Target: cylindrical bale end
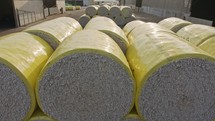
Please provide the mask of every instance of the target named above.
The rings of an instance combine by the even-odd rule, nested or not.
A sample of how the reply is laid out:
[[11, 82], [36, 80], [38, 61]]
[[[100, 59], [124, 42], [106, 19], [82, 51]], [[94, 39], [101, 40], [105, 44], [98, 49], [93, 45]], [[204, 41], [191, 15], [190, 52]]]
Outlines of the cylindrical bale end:
[[128, 23], [132, 21], [136, 20], [136, 18], [133, 14], [132, 16], [125, 18], [127, 24]]
[[85, 14], [91, 17], [95, 16], [96, 14], [97, 16], [98, 8], [97, 6], [88, 6], [85, 11]]
[[20, 121], [29, 119], [33, 112], [36, 106], [36, 101], [34, 91], [35, 82], [39, 73], [53, 51], [52, 49], [45, 41], [38, 37], [24, 32], [19, 32], [21, 33], [16, 33], [4, 36], [0, 38], [0, 98], [0, 120], [5, 121]]
[[84, 28], [86, 25], [90, 20], [91, 19], [90, 16], [89, 16], [85, 14], [81, 16], [78, 21], [79, 21], [80, 25]]
[[126, 21], [124, 17], [122, 16], [117, 16], [117, 18], [116, 16], [114, 20], [117, 25], [121, 27], [123, 26], [123, 28], [126, 23]]
[[133, 105], [133, 98], [135, 91], [135, 85], [129, 66], [123, 53], [114, 41], [107, 35], [101, 32], [93, 30], [86, 30], [75, 33], [61, 44], [50, 59], [47, 65], [42, 72], [36, 87], [37, 98], [39, 105], [45, 113], [58, 120], [67, 121], [83, 121], [90, 120], [94, 121], [98, 120], [101, 121], [106, 120], [115, 121], [119, 120], [127, 114], [131, 109]]
[[131, 17], [133, 12], [132, 13], [132, 9], [128, 6], [122, 6], [120, 7], [121, 11], [121, 15], [124, 17]]
[[114, 17], [120, 16], [121, 13], [120, 8], [119, 6], [112, 6], [110, 9], [110, 13], [109, 14]]
[[104, 5], [98, 8], [98, 15], [102, 16], [106, 16], [110, 13], [109, 12], [110, 7], [106, 5]]

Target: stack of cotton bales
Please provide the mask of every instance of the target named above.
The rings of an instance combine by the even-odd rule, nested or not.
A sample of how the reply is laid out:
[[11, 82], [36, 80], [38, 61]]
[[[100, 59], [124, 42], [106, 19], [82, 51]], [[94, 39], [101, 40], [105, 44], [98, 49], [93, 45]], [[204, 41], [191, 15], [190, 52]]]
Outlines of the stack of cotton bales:
[[138, 114], [142, 120], [151, 121], [155, 121], [159, 120], [166, 121], [200, 121], [202, 120], [209, 121], [215, 118], [215, 105], [214, 107], [215, 95], [215, 59], [205, 52], [178, 37], [175, 33], [163, 27], [151, 23], [149, 24], [142, 23], [142, 24], [132, 30], [128, 36], [130, 36], [130, 45], [127, 50], [126, 56], [134, 76], [137, 83], [137, 91], [135, 99], [135, 106]]
[[79, 21], [83, 28], [87, 23], [88, 21], [89, 23], [90, 18], [93, 18], [95, 16], [105, 16], [109, 18], [113, 19], [118, 26], [122, 27], [126, 24], [134, 20], [136, 20], [135, 16], [133, 14], [132, 9], [128, 6], [115, 6], [103, 5], [101, 6], [96, 5], [90, 6], [86, 8], [85, 13], [85, 14], [80, 17], [79, 20]]

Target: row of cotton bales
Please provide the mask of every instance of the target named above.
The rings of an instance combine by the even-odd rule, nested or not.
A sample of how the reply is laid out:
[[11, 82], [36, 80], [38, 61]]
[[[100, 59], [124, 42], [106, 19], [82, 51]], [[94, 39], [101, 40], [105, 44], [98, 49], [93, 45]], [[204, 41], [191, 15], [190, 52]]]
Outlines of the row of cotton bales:
[[[1, 99], [0, 112], [1, 120], [17, 120], [44, 121], [105, 121], [139, 121], [143, 120], [152, 121], [160, 120], [165, 121], [210, 121], [215, 118], [215, 109], [214, 105], [215, 99], [215, 58], [204, 51], [181, 38], [173, 31], [156, 23], [146, 23], [138, 20], [128, 23], [122, 30], [113, 20], [106, 17], [95, 17], [89, 21], [83, 31], [80, 24], [72, 18], [62, 17], [36, 25], [27, 29], [22, 32], [12, 34], [0, 38], [0, 89]], [[202, 35], [195, 32], [189, 40], [194, 37], [193, 35]], [[188, 25], [179, 30], [178, 32], [182, 31]], [[187, 34], [190, 29], [185, 29]], [[203, 29], [212, 32], [213, 30]], [[214, 52], [214, 48], [209, 49]]]
[[79, 21], [83, 28], [90, 20], [90, 19], [96, 16], [105, 16], [112, 19], [118, 26], [122, 27], [126, 24], [134, 20], [136, 20], [135, 16], [133, 14], [132, 9], [128, 6], [112, 6], [106, 5], [98, 6], [94, 5], [92, 6], [88, 6], [85, 11], [85, 14], [80, 17], [79, 20]]
[[198, 47], [207, 52], [213, 56], [215, 57], [215, 50], [214, 52], [215, 44], [215, 28], [210, 26], [198, 24], [193, 24], [190, 22], [183, 20], [179, 18], [172, 17], [163, 20], [158, 23], [158, 24], [167, 28], [171, 30], [176, 33], [177, 33], [178, 36], [186, 40], [190, 43]]
[[[215, 50], [214, 46], [215, 42], [214, 38], [215, 28], [203, 25], [192, 24], [186, 21], [175, 18], [168, 18], [163, 21], [172, 21], [162, 26], [158, 25], [164, 22], [157, 23], [159, 24], [151, 23], [145, 23], [141, 21], [135, 21], [131, 22], [124, 27], [124, 30], [128, 38], [130, 45], [127, 50], [126, 56], [134, 76], [137, 86], [137, 92], [135, 98], [135, 106], [138, 114], [142, 120], [151, 121], [161, 120], [164, 121], [204, 121], [212, 121], [215, 117], [215, 106], [213, 105], [215, 100], [215, 73], [214, 75], [215, 67], [215, 59], [213, 54]], [[208, 43], [203, 48], [199, 46], [194, 46], [197, 42], [204, 43]], [[171, 30], [178, 31], [177, 34]]]

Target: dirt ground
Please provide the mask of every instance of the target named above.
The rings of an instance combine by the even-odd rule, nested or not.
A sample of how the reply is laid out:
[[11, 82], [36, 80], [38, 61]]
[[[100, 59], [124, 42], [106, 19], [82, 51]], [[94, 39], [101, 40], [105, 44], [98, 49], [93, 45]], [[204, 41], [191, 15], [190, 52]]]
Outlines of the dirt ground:
[[[3, 30], [0, 29], [0, 37], [4, 35], [11, 34], [9, 33], [19, 32], [29, 27], [43, 22], [46, 21], [60, 17], [64, 16], [71, 17], [77, 20], [78, 20], [80, 16], [84, 14], [85, 8], [80, 9], [82, 10], [68, 11], [63, 14], [57, 14], [49, 16], [46, 18], [42, 20], [40, 20], [36, 22], [20, 27], [19, 28], [15, 28], [11, 29]], [[144, 13], [142, 13], [134, 12], [134, 14], [138, 20], [141, 20], [147, 22], [158, 22], [163, 19], [156, 16]]]

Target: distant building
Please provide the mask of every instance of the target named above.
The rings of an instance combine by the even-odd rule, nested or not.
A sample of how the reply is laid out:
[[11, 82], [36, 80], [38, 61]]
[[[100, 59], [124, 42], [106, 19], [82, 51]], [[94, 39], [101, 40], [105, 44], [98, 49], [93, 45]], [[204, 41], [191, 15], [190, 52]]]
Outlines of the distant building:
[[[3, 27], [2, 24], [5, 27], [16, 27], [25, 25], [36, 21], [44, 18], [49, 15], [58, 13], [65, 12], [65, 0], [0, 0], [0, 28]], [[49, 8], [46, 7], [45, 3], [47, 4], [51, 3], [54, 5]]]
[[94, 0], [66, 0], [66, 3], [68, 3], [72, 5], [77, 5], [84, 6], [93, 5], [94, 4]]

